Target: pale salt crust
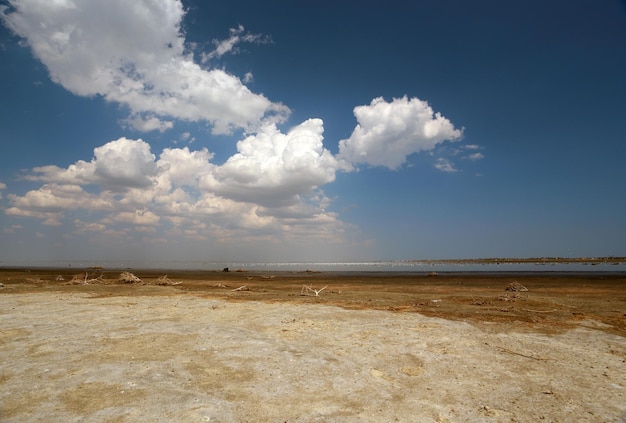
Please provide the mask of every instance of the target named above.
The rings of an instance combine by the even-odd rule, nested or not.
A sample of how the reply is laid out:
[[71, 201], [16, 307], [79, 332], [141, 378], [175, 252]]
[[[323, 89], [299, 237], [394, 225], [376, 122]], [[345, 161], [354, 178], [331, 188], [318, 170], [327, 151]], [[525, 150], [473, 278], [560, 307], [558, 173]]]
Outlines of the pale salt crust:
[[0, 295], [0, 387], [0, 422], [64, 421], [69, 422], [389, 422], [536, 421], [626, 422], [626, 339], [594, 329], [594, 321], [560, 335], [490, 331], [488, 323], [479, 327], [410, 313], [374, 311], [351, 311], [328, 306], [219, 301], [191, 295], [92, 298], [84, 293], [50, 293]]

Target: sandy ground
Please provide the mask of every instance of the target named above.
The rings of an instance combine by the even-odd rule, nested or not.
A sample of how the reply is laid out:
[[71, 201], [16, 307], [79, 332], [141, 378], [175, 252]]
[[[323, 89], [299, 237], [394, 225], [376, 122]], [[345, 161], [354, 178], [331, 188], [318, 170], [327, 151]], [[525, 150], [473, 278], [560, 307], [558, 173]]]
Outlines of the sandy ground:
[[[413, 312], [396, 312], [332, 305], [313, 298], [293, 297], [293, 301], [258, 301], [228, 287], [219, 296], [181, 286], [69, 286], [51, 283], [41, 286], [39, 276], [13, 284], [8, 276], [0, 293], [0, 421], [5, 422], [366, 422], [626, 422], [626, 340], [621, 330], [597, 319], [583, 318], [566, 303], [571, 319], [552, 332], [545, 329], [544, 320], [530, 327], [523, 317], [506, 321], [495, 317], [478, 319], [429, 317], [419, 312], [449, 300], [438, 288], [406, 303], [415, 305]], [[518, 306], [472, 291], [472, 310]], [[623, 317], [624, 291], [620, 285], [609, 300], [621, 301]], [[555, 314], [545, 307], [528, 313], [542, 316]], [[231, 286], [237, 287], [244, 275], [229, 275]], [[530, 300], [518, 307], [522, 310], [540, 299]], [[321, 298], [331, 298], [331, 287], [324, 291]], [[247, 275], [245, 282], [261, 291]], [[218, 286], [213, 279], [206, 286]]]

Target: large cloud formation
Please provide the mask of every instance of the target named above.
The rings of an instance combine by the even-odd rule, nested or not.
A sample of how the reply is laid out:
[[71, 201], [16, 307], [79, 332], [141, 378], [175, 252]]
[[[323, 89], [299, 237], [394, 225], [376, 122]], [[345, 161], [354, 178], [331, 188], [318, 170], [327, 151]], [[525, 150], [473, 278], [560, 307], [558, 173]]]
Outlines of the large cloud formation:
[[[66, 167], [44, 166], [31, 169], [23, 178], [42, 185], [21, 195], [6, 193], [8, 215], [40, 218], [45, 225], [58, 226], [70, 220], [77, 233], [97, 233], [120, 237], [136, 231], [176, 234], [186, 239], [270, 239], [299, 237], [339, 241], [347, 226], [330, 208], [331, 202], [321, 188], [335, 180], [337, 172], [354, 170], [360, 164], [398, 169], [412, 153], [433, 150], [447, 140], [458, 141], [463, 133], [421, 99], [404, 97], [387, 102], [382, 97], [353, 110], [358, 123], [349, 139], [341, 140], [336, 157], [324, 145], [322, 119], [308, 119], [285, 132], [280, 129], [290, 112], [287, 107], [250, 91], [241, 80], [222, 69], [210, 69], [194, 62], [192, 53], [187, 51], [181, 25], [185, 12], [179, 0], [110, 0], [106, 2], [83, 0], [7, 0], [9, 6], [1, 7], [0, 19], [29, 45], [36, 57], [48, 68], [51, 79], [78, 96], [100, 96], [130, 109], [126, 124], [143, 131], [172, 129], [176, 120], [208, 122], [215, 134], [226, 134], [241, 128], [244, 134], [237, 144], [237, 152], [221, 164], [213, 163], [214, 155], [209, 149], [165, 148], [158, 154], [147, 141], [122, 137], [95, 148], [92, 160], [79, 160]], [[204, 64], [235, 50], [238, 42], [266, 42], [260, 35], [245, 34], [241, 25], [225, 41], [214, 41], [215, 51], [200, 55]], [[452, 163], [443, 159], [434, 164], [440, 171], [456, 171]], [[482, 158], [481, 153], [474, 152], [474, 159]]]
[[106, 100], [126, 105], [132, 114], [126, 122], [139, 130], [169, 129], [172, 125], [171, 118], [191, 121], [206, 121], [212, 124], [214, 134], [226, 134], [237, 128], [255, 130], [261, 121], [284, 122], [290, 111], [285, 105], [272, 102], [262, 95], [251, 92], [240, 79], [220, 69], [204, 69], [193, 61], [193, 55], [185, 50], [184, 39], [180, 26], [185, 13], [182, 2], [174, 0], [139, 0], [130, 2], [123, 0], [94, 1], [82, 0], [8, 0], [10, 7], [3, 7], [0, 14], [4, 23], [27, 42], [35, 55], [47, 68], [52, 79], [76, 95], [85, 96], [101, 95]]
[[116, 222], [144, 226], [155, 226], [166, 220], [175, 226], [197, 226], [210, 219], [215, 225], [246, 230], [260, 230], [275, 231], [290, 225], [292, 231], [298, 226], [321, 224], [338, 228], [342, 225], [333, 212], [326, 211], [329, 201], [318, 188], [334, 180], [336, 172], [342, 166], [322, 144], [323, 125], [320, 119], [310, 119], [284, 134], [271, 125], [237, 143], [239, 152], [222, 165], [212, 164], [213, 154], [206, 149], [191, 152], [188, 147], [164, 149], [157, 159], [146, 141], [121, 138], [94, 149], [94, 158], [90, 161], [79, 160], [66, 168], [47, 166], [34, 168], [24, 179], [45, 184], [21, 196], [8, 194], [11, 207], [6, 210], [8, 215], [37, 217], [45, 220], [47, 225], [58, 225], [65, 214], [81, 211], [96, 213], [100, 218], [97, 229], [107, 228]]

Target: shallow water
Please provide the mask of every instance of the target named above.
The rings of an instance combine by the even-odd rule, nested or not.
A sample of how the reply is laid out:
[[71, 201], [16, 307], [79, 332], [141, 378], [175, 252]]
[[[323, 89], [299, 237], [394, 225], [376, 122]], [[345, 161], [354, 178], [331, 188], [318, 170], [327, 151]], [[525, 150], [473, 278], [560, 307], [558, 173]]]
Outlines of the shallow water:
[[227, 268], [232, 270], [283, 271], [331, 271], [364, 272], [475, 272], [626, 272], [626, 262], [599, 262], [589, 263], [585, 262], [565, 263], [460, 263], [420, 261], [403, 261], [399, 260], [385, 261], [353, 262], [278, 262], [206, 261], [161, 261], [38, 261], [34, 262], [30, 261], [5, 263], [0, 262], [0, 267], [82, 268], [99, 266], [108, 269], [161, 269], [184, 270], [220, 270]]

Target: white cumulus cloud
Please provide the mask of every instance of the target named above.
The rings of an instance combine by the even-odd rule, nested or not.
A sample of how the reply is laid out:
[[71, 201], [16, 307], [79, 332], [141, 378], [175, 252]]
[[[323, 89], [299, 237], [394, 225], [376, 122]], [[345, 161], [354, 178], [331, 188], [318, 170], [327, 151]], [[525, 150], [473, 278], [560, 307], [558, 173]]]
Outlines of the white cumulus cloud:
[[32, 174], [25, 178], [29, 180], [55, 183], [87, 185], [92, 184], [102, 185], [108, 189], [115, 191], [136, 187], [145, 187], [150, 186], [157, 171], [157, 167], [154, 161], [156, 157], [151, 153], [150, 145], [142, 140], [131, 140], [123, 137], [94, 149], [94, 158], [89, 162], [80, 160], [64, 169], [53, 165], [34, 168]]
[[269, 207], [281, 206], [295, 202], [299, 195], [310, 193], [313, 189], [334, 181], [336, 171], [342, 167], [334, 156], [323, 146], [323, 122], [319, 119], [309, 119], [284, 134], [273, 125], [264, 127], [259, 133], [249, 136], [237, 144], [238, 153], [229, 158], [225, 164], [216, 169], [214, 173], [203, 179], [202, 185], [226, 197], [242, 201], [254, 202]]
[[160, 155], [157, 165], [159, 168], [159, 185], [169, 187], [167, 188], [184, 186], [193, 187], [197, 186], [199, 178], [210, 173], [214, 170], [214, 166], [210, 162], [214, 155], [205, 148], [195, 151], [190, 151], [187, 146], [182, 148], [165, 148]]
[[383, 166], [392, 169], [396, 169], [406, 162], [407, 156], [422, 151], [429, 151], [439, 144], [447, 140], [452, 141], [460, 140], [462, 136], [462, 131], [455, 128], [453, 124], [439, 113], [435, 113], [428, 103], [417, 98], [409, 98], [405, 96], [388, 102], [381, 97], [375, 99], [368, 105], [354, 107], [354, 114], [358, 123], [350, 137], [339, 142], [339, 157], [354, 164], [362, 163], [374, 166]]
[[155, 157], [151, 152], [149, 144], [141, 140], [130, 140], [125, 138], [121, 138], [94, 149], [94, 153], [95, 157], [92, 161], [95, 179], [94, 181], [111, 188], [142, 187], [149, 187], [152, 183], [152, 176], [156, 175], [157, 168], [154, 162]]
[[[253, 130], [263, 121], [284, 122], [290, 110], [280, 103], [274, 103], [262, 95], [253, 93], [236, 77], [221, 69], [203, 69], [185, 49], [185, 40], [180, 28], [185, 12], [179, 0], [137, 0], [130, 2], [123, 0], [96, 1], [86, 0], [51, 1], [47, 0], [7, 0], [9, 6], [1, 7], [0, 16], [6, 26], [25, 39], [35, 55], [48, 69], [51, 79], [76, 95], [85, 96], [101, 96], [107, 100], [127, 106], [132, 115], [125, 123], [139, 130], [165, 130], [171, 125], [171, 118], [192, 121], [205, 121], [213, 124], [213, 133], [224, 134], [238, 128]], [[242, 28], [231, 32], [231, 44], [226, 44], [219, 49], [222, 55], [241, 41], [255, 41], [254, 35], [244, 34]]]

